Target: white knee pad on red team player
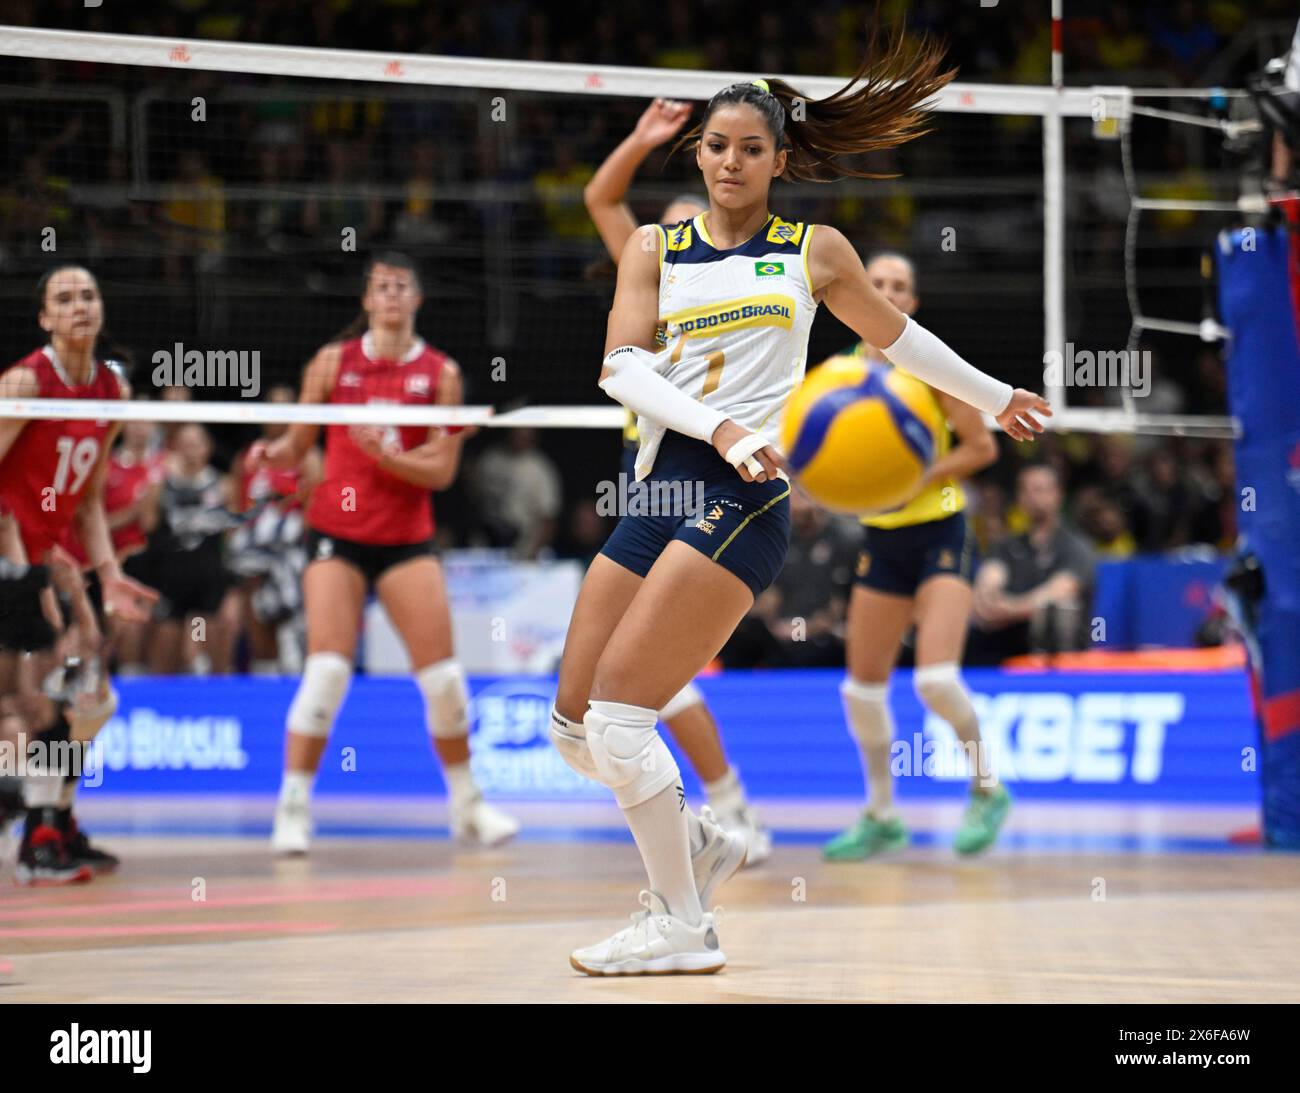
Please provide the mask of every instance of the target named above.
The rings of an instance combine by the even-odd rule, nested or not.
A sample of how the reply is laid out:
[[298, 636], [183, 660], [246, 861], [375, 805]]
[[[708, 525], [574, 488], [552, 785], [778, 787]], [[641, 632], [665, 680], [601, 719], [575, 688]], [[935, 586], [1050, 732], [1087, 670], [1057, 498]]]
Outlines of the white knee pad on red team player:
[[445, 740], [463, 738], [468, 735], [468, 691], [465, 672], [457, 660], [449, 658], [424, 667], [415, 674], [415, 681], [424, 699], [428, 732], [433, 738]]
[[688, 683], [661, 708], [658, 712], [660, 720], [667, 721], [694, 705], [703, 701], [703, 695], [693, 681]]
[[287, 724], [289, 731], [306, 736], [325, 738], [329, 736], [339, 709], [343, 703], [352, 677], [352, 662], [347, 658], [335, 652], [312, 653], [305, 659], [300, 685], [288, 711]]
[[598, 779], [613, 791], [620, 808], [630, 809], [652, 798], [679, 778], [679, 771], [673, 756], [655, 728], [659, 714], [653, 709], [606, 701], [592, 701], [584, 720], [588, 744]]

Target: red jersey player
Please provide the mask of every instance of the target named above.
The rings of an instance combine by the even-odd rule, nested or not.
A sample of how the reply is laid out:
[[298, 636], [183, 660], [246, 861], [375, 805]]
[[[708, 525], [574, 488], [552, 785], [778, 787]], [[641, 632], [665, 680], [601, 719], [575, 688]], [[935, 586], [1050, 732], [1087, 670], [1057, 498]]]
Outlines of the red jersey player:
[[[427, 726], [448, 786], [453, 834], [480, 846], [502, 842], [517, 833], [518, 822], [484, 801], [470, 771], [467, 712], [468, 693], [463, 670], [453, 658], [450, 615], [441, 565], [434, 554], [431, 491], [448, 487], [457, 473], [463, 434], [438, 427], [393, 427], [329, 425], [326, 429], [325, 465], [306, 512], [308, 564], [303, 578], [308, 650], [300, 686], [286, 718], [286, 765], [271, 844], [278, 853], [306, 853], [310, 837], [309, 797], [316, 769], [347, 689], [367, 591], [372, 587], [405, 645], [425, 704]], [[374, 258], [366, 270], [362, 300], [365, 335], [325, 345], [306, 367], [299, 401], [347, 404], [460, 404], [462, 387], [459, 369], [447, 356], [427, 345], [415, 332], [415, 317], [422, 302], [420, 283], [411, 260], [391, 253]], [[315, 441], [319, 427], [294, 424], [281, 437], [249, 454], [254, 466], [295, 467]]]
[[[113, 550], [102, 499], [108, 452], [118, 427], [103, 420], [6, 419], [0, 420], [0, 508], [16, 526], [17, 534], [6, 538], [6, 554], [14, 563], [58, 563], [59, 541], [75, 526], [100, 581], [106, 613], [145, 621], [157, 593], [123, 575]], [[19, 399], [54, 398], [114, 399], [130, 397], [126, 381], [94, 353], [103, 322], [103, 305], [95, 277], [82, 267], [64, 266], [48, 272], [38, 284], [39, 322], [50, 342], [10, 367], [0, 381], [0, 396]], [[87, 869], [111, 868], [117, 861], [90, 846], [70, 813], [78, 779], [49, 771], [25, 777], [23, 798], [29, 810], [15, 878], [21, 883], [58, 883], [85, 878]], [[32, 721], [27, 727], [49, 742], [68, 737], [87, 742], [112, 713], [113, 699], [106, 680], [91, 689], [101, 692], [104, 700], [92, 709], [85, 703], [50, 708], [51, 720]], [[82, 629], [93, 630], [93, 620], [81, 619]]]

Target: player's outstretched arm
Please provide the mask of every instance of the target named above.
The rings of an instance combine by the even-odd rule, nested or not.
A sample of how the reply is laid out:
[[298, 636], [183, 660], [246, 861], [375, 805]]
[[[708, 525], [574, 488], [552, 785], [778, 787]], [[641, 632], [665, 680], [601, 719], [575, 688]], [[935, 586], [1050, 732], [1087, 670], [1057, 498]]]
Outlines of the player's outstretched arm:
[[[34, 370], [28, 367], [11, 368], [0, 376], [0, 398], [13, 399], [31, 399], [39, 396], [39, 384]], [[18, 438], [26, 424], [26, 419], [4, 418], [0, 420], [0, 462], [4, 459]]]
[[617, 262], [628, 240], [636, 230], [636, 222], [624, 199], [637, 170], [652, 150], [675, 136], [690, 115], [691, 104], [657, 97], [643, 113], [635, 128], [604, 161], [584, 189], [584, 203], [612, 259]]
[[890, 361], [928, 384], [991, 415], [1014, 439], [1025, 440], [1044, 429], [1034, 414], [1051, 415], [1050, 407], [1040, 396], [999, 381], [969, 364], [937, 337], [895, 308], [872, 284], [855, 249], [837, 229], [819, 224], [809, 245], [809, 269], [815, 298], [824, 300], [832, 313], [871, 345], [879, 346]]
[[[292, 423], [280, 437], [268, 443], [256, 442], [250, 447], [247, 457], [249, 472], [254, 471], [262, 464], [285, 470], [297, 468], [307, 452], [315, 445], [321, 427], [317, 424]], [[300, 404], [328, 402], [333, 389], [341, 358], [341, 346], [335, 342], [321, 348], [305, 368], [299, 399]]]
[[[112, 444], [121, 427], [120, 421], [108, 434], [85, 490], [79, 500], [74, 520], [89, 561], [99, 577], [103, 591], [105, 610], [107, 614], [118, 614], [128, 622], [148, 622], [151, 616], [153, 604], [160, 598], [157, 591], [124, 575], [112, 546], [111, 536], [104, 504], [104, 490]], [[119, 398], [130, 400], [131, 392], [126, 380], [119, 376]]]

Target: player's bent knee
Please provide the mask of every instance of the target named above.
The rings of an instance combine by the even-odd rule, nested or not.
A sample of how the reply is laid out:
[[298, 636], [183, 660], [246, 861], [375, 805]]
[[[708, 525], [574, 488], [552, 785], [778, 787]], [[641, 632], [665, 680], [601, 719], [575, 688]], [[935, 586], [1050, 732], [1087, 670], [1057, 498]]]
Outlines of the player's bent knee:
[[659, 710], [660, 719], [667, 721], [695, 705], [703, 701], [703, 695], [693, 681], [688, 683]]
[[415, 680], [424, 698], [426, 714], [426, 725], [430, 736], [441, 740], [460, 739], [468, 736], [468, 690], [464, 670], [458, 661], [449, 658], [427, 666], [416, 673]]
[[868, 683], [846, 676], [841, 683], [840, 692], [848, 715], [846, 719], [852, 734], [864, 744], [870, 746], [881, 746], [889, 743], [892, 738], [892, 724], [888, 701], [889, 683]]
[[657, 710], [608, 701], [593, 700], [584, 720], [588, 744], [598, 779], [612, 790], [620, 808], [630, 809], [652, 798], [674, 782], [679, 774], [675, 760], [656, 729]]
[[962, 680], [957, 662], [946, 662], [917, 668], [913, 676], [913, 686], [918, 699], [933, 713], [957, 727], [975, 719], [974, 708], [967, 690]]
[[352, 662], [341, 654], [330, 652], [311, 653], [305, 660], [300, 685], [288, 711], [287, 722], [288, 730], [301, 735], [324, 738], [329, 736], [339, 709], [346, 695], [352, 674]]
[[586, 778], [599, 781], [600, 777], [597, 771], [587, 741], [585, 724], [581, 721], [574, 721], [565, 717], [553, 706], [551, 710], [550, 729], [550, 737], [559, 754], [572, 769]]

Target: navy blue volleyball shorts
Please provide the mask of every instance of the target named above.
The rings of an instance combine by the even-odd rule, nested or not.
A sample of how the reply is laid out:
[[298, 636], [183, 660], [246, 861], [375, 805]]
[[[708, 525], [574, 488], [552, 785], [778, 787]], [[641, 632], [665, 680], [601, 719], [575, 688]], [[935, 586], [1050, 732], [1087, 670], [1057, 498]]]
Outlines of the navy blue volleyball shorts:
[[627, 510], [600, 552], [643, 578], [671, 540], [680, 540], [690, 545], [744, 581], [756, 597], [773, 582], [783, 567], [790, 542], [790, 484], [782, 478], [762, 483], [746, 483], [710, 444], [670, 431], [664, 437], [652, 472], [639, 484], [627, 477]]
[[923, 582], [937, 575], [952, 575], [970, 583], [978, 558], [973, 534], [962, 512], [938, 520], [891, 529], [863, 526], [864, 537], [855, 572], [855, 583], [889, 594], [913, 597]]

